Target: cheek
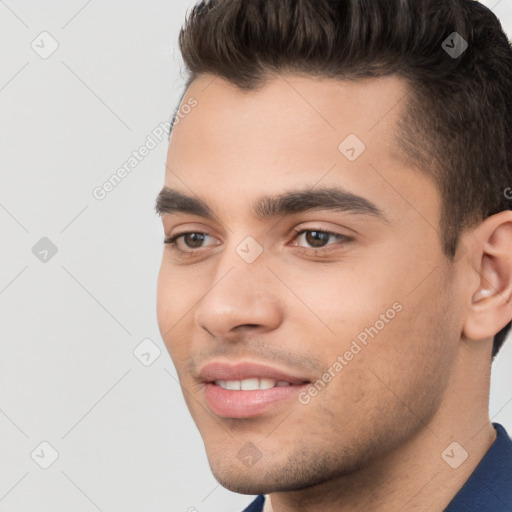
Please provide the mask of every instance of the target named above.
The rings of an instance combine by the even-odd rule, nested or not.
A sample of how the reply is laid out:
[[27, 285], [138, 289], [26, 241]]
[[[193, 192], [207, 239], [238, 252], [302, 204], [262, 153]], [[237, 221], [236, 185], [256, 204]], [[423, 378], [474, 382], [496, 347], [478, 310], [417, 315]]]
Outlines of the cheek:
[[432, 390], [434, 396], [425, 398], [425, 407], [430, 408], [429, 401], [439, 395], [445, 385], [454, 352], [453, 340], [458, 339], [457, 312], [452, 305], [456, 302], [450, 293], [449, 277], [440, 270], [432, 274], [417, 288], [417, 284], [430, 270], [416, 268], [413, 275], [402, 274], [392, 261], [385, 272], [381, 266], [371, 264], [372, 273], [356, 266], [337, 269], [325, 267], [324, 271], [304, 272], [300, 280], [291, 281], [292, 275], [282, 278], [295, 283], [294, 292], [307, 306], [308, 311], [297, 301], [289, 303], [292, 308], [294, 321], [300, 324], [309, 344], [321, 358], [326, 369], [332, 367], [341, 355], [343, 370], [337, 373], [336, 384], [330, 389], [350, 390], [349, 402], [365, 401], [363, 395], [371, 399], [377, 395], [391, 393], [387, 386], [414, 402], [414, 392], [419, 396], [427, 389]]
[[165, 263], [165, 256], [161, 266], [158, 278], [157, 289], [157, 320], [162, 338], [172, 358], [180, 358], [180, 354], [187, 345], [187, 339], [183, 330], [187, 320], [187, 313], [190, 301], [187, 295], [187, 287], [181, 285], [179, 277], [179, 272], [171, 272], [170, 266]]
[[199, 292], [197, 284], [193, 284], [201, 281], [197, 275], [197, 271], [194, 275], [184, 267], [178, 267], [172, 264], [169, 255], [164, 252], [158, 277], [157, 290], [157, 310], [159, 323], [164, 324], [173, 324], [183, 317], [190, 308], [192, 303], [194, 291]]
[[[392, 308], [398, 296], [375, 270], [362, 269], [354, 262], [347, 262], [315, 267], [311, 263], [302, 269], [297, 265], [281, 269], [282, 280], [292, 284], [293, 296], [288, 297], [286, 305], [293, 323], [299, 323], [312, 341], [321, 337], [322, 341], [314, 349], [327, 354], [338, 355], [349, 349], [352, 341], [360, 334], [363, 341], [369, 338], [364, 329], [372, 329], [376, 321], [379, 332], [399, 314]], [[380, 318], [380, 314], [385, 316], [385, 324]]]
[[161, 333], [165, 341], [165, 332], [169, 329], [172, 324], [172, 315], [174, 314], [174, 310], [172, 306], [171, 277], [164, 261], [162, 261], [158, 277], [157, 286], [157, 318]]
[[375, 375], [382, 390], [393, 401], [395, 396], [425, 418], [434, 411], [439, 404], [448, 380], [453, 362], [460, 333], [457, 323], [457, 312], [450, 289], [448, 276], [434, 275], [419, 288], [412, 293], [404, 293], [399, 299], [403, 309], [375, 338], [371, 340], [365, 351], [363, 364]]
[[[318, 387], [318, 391], [308, 404], [298, 411], [303, 422], [311, 421], [311, 433], [319, 438], [332, 438], [332, 432], [338, 432], [334, 444], [349, 441], [372, 444], [372, 439], [387, 438], [389, 442], [404, 435], [418, 427], [418, 417], [427, 420], [439, 406], [449, 374], [449, 358], [442, 353], [442, 334], [433, 319], [439, 319], [440, 311], [432, 312], [419, 320], [412, 307], [408, 311], [405, 307], [379, 331], [380, 322], [374, 330], [358, 330], [364, 335], [364, 343], [356, 336], [346, 336], [340, 331], [336, 342], [320, 345], [326, 372], [321, 378], [327, 385]], [[360, 329], [347, 321], [346, 325], [353, 329]], [[334, 377], [328, 376], [329, 367]]]

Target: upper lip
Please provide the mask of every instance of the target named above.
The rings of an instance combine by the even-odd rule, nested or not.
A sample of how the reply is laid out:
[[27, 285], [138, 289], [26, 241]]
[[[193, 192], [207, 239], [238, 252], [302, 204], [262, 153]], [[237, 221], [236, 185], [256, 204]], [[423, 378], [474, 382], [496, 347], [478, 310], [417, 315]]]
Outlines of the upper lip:
[[224, 380], [228, 381], [249, 379], [250, 378], [265, 378], [272, 379], [276, 381], [285, 381], [294, 384], [302, 384], [310, 381], [300, 376], [292, 375], [284, 371], [263, 364], [246, 362], [234, 363], [221, 362], [210, 362], [203, 367], [199, 373], [199, 378], [204, 382], [213, 382], [217, 380]]

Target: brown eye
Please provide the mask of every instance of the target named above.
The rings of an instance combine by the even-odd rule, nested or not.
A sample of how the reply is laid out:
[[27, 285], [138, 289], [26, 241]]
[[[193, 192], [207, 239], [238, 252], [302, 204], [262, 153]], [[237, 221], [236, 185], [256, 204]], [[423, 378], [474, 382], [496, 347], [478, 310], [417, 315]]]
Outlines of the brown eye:
[[326, 246], [335, 244], [337, 242], [348, 242], [352, 240], [351, 238], [341, 234], [324, 230], [312, 229], [307, 230], [303, 229], [297, 233], [297, 244], [299, 247], [313, 249], [321, 249]]
[[328, 242], [331, 235], [327, 233], [319, 231], [309, 231], [305, 233], [305, 239], [308, 244], [313, 247], [322, 247]]
[[207, 247], [207, 246], [218, 245], [218, 240], [206, 233], [200, 232], [187, 232], [179, 234], [172, 237], [164, 239], [164, 243], [169, 245], [174, 249], [182, 253], [187, 253], [198, 252], [197, 249], [201, 249]]
[[188, 233], [183, 235], [183, 240], [185, 244], [188, 248], [197, 248], [201, 247], [205, 239], [205, 234], [203, 233]]

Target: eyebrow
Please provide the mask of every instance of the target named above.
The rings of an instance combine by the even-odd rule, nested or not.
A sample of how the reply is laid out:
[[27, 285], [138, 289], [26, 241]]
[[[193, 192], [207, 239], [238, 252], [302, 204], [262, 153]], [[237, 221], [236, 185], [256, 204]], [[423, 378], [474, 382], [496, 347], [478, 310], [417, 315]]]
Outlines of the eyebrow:
[[[278, 195], [266, 196], [257, 199], [253, 206], [253, 212], [258, 219], [263, 220], [274, 218], [280, 216], [319, 210], [328, 210], [373, 216], [378, 219], [388, 223], [388, 220], [381, 209], [367, 199], [349, 192], [341, 188], [333, 187], [289, 191]], [[158, 215], [177, 213], [183, 213], [195, 215], [208, 219], [215, 220], [216, 217], [210, 207], [202, 200], [197, 197], [187, 195], [179, 191], [164, 186], [157, 198], [155, 209]]]

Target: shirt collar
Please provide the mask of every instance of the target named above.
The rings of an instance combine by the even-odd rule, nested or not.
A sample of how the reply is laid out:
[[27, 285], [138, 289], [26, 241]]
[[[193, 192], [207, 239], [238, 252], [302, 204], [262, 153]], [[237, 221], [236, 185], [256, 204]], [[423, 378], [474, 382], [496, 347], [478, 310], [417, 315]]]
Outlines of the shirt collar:
[[447, 507], [444, 512], [479, 512], [483, 510], [490, 512], [512, 512], [512, 442], [503, 426], [493, 422], [494, 427], [497, 432], [497, 437], [471, 475]]

